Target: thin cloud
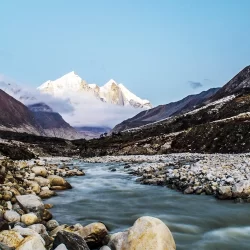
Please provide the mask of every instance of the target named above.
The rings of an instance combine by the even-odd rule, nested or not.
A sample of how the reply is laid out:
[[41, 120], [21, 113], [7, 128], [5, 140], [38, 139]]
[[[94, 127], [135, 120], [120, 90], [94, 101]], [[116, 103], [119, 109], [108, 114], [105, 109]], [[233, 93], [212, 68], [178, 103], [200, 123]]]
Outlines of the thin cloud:
[[[120, 106], [112, 104], [105, 103], [95, 98], [91, 94], [85, 93], [77, 94], [79, 93], [69, 94], [63, 99], [54, 97], [50, 95], [42, 93], [35, 89], [31, 88], [25, 88], [21, 86], [14, 83], [12, 79], [8, 79], [3, 75], [0, 74], [0, 88], [24, 104], [29, 105], [41, 102], [43, 102], [50, 106], [54, 111], [60, 113], [65, 120], [67, 122], [72, 126], [80, 127], [83, 126], [100, 126], [113, 127], [117, 124], [137, 114], [144, 110], [139, 108], [137, 109], [130, 106]], [[7, 84], [11, 81], [11, 85]]]
[[93, 96], [81, 93], [83, 94], [79, 95], [75, 94], [70, 96], [70, 100], [75, 100], [72, 104], [74, 107], [74, 111], [70, 113], [61, 114], [65, 120], [73, 126], [77, 127], [84, 126], [102, 126], [113, 127], [124, 120], [129, 118], [133, 116], [142, 111], [142, 109], [136, 109], [130, 106], [122, 106], [105, 103], [97, 99], [93, 99]]
[[201, 82], [193, 81], [188, 81], [188, 84], [192, 87], [190, 88], [196, 89], [204, 86], [203, 85]]

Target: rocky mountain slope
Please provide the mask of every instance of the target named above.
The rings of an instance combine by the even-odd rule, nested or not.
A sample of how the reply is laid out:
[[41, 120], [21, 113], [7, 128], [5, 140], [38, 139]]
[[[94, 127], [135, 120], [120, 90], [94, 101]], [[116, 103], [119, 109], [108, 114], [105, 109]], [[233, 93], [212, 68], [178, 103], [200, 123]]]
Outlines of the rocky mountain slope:
[[129, 91], [124, 85], [117, 83], [112, 79], [104, 85], [105, 86], [100, 87], [95, 84], [89, 84], [74, 72], [71, 72], [54, 81], [49, 80], [44, 83], [38, 88], [41, 92], [46, 93], [52, 95], [56, 97], [66, 98], [70, 97], [72, 100], [75, 94], [82, 96], [83, 102], [85, 98], [94, 98], [107, 103], [123, 106], [131, 106], [135, 108], [140, 108], [147, 109], [153, 107], [148, 100], [144, 100], [138, 97], [134, 94]]
[[40, 126], [37, 123], [35, 118], [26, 106], [9, 95], [2, 90], [0, 88], [0, 129], [3, 130], [22, 132], [27, 132], [27, 133], [39, 135], [42, 134], [42, 130]]
[[214, 101], [229, 95], [236, 94], [244, 93], [249, 91], [250, 87], [250, 66], [247, 66], [234, 77], [217, 92], [217, 93], [210, 99]]
[[83, 136], [79, 133], [65, 121], [59, 113], [55, 112], [47, 105], [43, 103], [35, 103], [37, 104], [29, 105], [28, 107], [32, 112], [34, 117], [35, 117], [36, 122], [39, 124], [43, 131], [43, 135], [50, 137], [55, 137], [67, 139], [73, 139], [84, 138], [84, 136]]
[[44, 136], [65, 138], [66, 139], [76, 139], [81, 137], [74, 128], [73, 128], [67, 123], [63, 119], [59, 114], [55, 112], [47, 105], [43, 103], [34, 104], [29, 106], [29, 108], [17, 100], [0, 89], [0, 130], [9, 131], [13, 131], [21, 133], [25, 132], [25, 133]]
[[190, 95], [186, 97], [179, 101], [163, 105], [160, 105], [154, 108], [144, 111], [141, 112], [135, 116], [122, 122], [114, 127], [112, 131], [115, 132], [123, 131], [123, 130], [137, 127], [148, 124], [150, 123], [159, 121], [168, 117], [174, 116], [177, 115], [190, 111], [194, 109], [198, 106], [210, 99], [219, 89], [220, 88], [212, 88], [208, 90], [195, 95]]
[[[216, 97], [217, 93], [208, 100], [206, 105], [204, 104], [198, 108], [180, 115], [169, 117], [163, 120], [145, 125], [137, 128], [128, 129], [122, 132], [113, 132], [110, 136], [85, 142], [78, 141], [82, 156], [144, 154], [160, 154], [178, 152], [223, 153], [231, 153], [250, 152], [250, 135], [249, 131], [250, 127], [250, 89], [244, 87], [245, 80], [245, 69], [237, 75], [237, 80], [235, 84], [242, 87], [233, 92], [234, 94], [225, 96], [214, 101], [212, 99]], [[229, 86], [228, 82], [225, 86]]]
[[[8, 143], [14, 143], [16, 146], [18, 142], [29, 151], [39, 149], [39, 154], [50, 154], [50, 149], [60, 155], [58, 150], [59, 146], [66, 145], [67, 155], [79, 155], [82, 157], [112, 155], [127, 155], [146, 154], [148, 155], [185, 152], [200, 153], [250, 153], [250, 89], [243, 87], [221, 98], [216, 98], [217, 93], [196, 109], [152, 123], [120, 132], [114, 132], [109, 135], [98, 139], [86, 140], [81, 139], [72, 141], [63, 140], [57, 145], [56, 138], [53, 144], [53, 149], [45, 142], [47, 138], [43, 137], [22, 135], [10, 132], [2, 137], [0, 130], [0, 138]], [[238, 86], [245, 86], [245, 70], [239, 73], [235, 84]], [[5, 151], [12, 150], [16, 147], [11, 144]], [[12, 148], [8, 148], [12, 145]]]

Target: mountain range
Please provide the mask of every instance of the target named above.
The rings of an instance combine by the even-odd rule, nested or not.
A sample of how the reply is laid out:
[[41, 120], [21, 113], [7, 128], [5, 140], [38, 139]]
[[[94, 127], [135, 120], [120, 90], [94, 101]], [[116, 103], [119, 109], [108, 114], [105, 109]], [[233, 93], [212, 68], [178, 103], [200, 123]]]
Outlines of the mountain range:
[[[137, 96], [128, 90], [123, 84], [119, 84], [112, 79], [108, 81], [105, 85], [100, 87], [95, 84], [89, 84], [79, 76], [73, 71], [54, 81], [49, 80], [44, 83], [38, 88], [42, 93], [46, 93], [59, 98], [69, 98], [73, 99], [77, 95], [83, 97], [94, 97], [99, 100], [106, 103], [123, 106], [131, 106], [135, 108], [140, 108], [147, 109], [152, 108], [151, 103], [147, 100], [142, 99]], [[70, 101], [74, 102], [73, 100]]]
[[196, 107], [210, 99], [220, 88], [212, 88], [208, 90], [195, 95], [190, 95], [177, 102], [172, 102], [168, 104], [158, 106], [154, 108], [141, 112], [135, 116], [126, 120], [121, 123], [116, 125], [111, 132], [119, 132], [128, 129], [138, 127], [165, 119], [169, 117], [178, 115], [192, 110], [196, 108]]
[[[54, 113], [60, 113], [64, 121], [65, 120], [73, 126], [77, 132], [77, 139], [79, 136], [90, 139], [98, 137], [103, 133], [110, 131], [110, 127], [114, 126], [119, 121], [121, 121], [135, 114], [140, 110], [148, 109], [152, 106], [149, 101], [141, 99], [127, 89], [124, 85], [116, 83], [114, 80], [111, 80], [103, 86], [99, 87], [95, 84], [89, 84], [78, 76], [75, 72], [71, 72], [54, 81], [48, 81], [46, 82], [36, 89], [26, 89], [10, 81], [6, 80], [0, 82], [0, 89], [1, 89], [27, 106], [34, 104], [46, 103], [52, 109]], [[57, 135], [62, 137], [62, 133], [58, 131]], [[45, 116], [49, 116], [47, 112]]]
[[[157, 107], [141, 112], [136, 116], [116, 126], [109, 135], [105, 132], [107, 128], [92, 128], [79, 126], [77, 131], [64, 121], [59, 119], [64, 119], [58, 114], [54, 114], [53, 109], [44, 103], [36, 103], [27, 107], [1, 90], [0, 95], [0, 130], [1, 144], [5, 143], [5, 151], [10, 156], [14, 149], [19, 146], [18, 141], [23, 144], [22, 156], [25, 151], [36, 150], [36, 153], [49, 155], [52, 150], [55, 155], [78, 155], [84, 157], [89, 156], [143, 154], [159, 154], [185, 152], [216, 153], [229, 153], [250, 152], [250, 65], [240, 72], [221, 88], [208, 90], [196, 95], [188, 96], [182, 100]], [[86, 140], [80, 139], [74, 140], [50, 139], [46, 136], [63, 137], [66, 133], [63, 129], [71, 132], [67, 134], [72, 138], [72, 132], [76, 138], [79, 132], [87, 130], [106, 134], [99, 139]], [[60, 131], [61, 123], [65, 126]]]
[[[250, 76], [250, 65], [241, 71], [221, 88], [212, 90], [213, 94], [208, 92], [202, 93], [205, 97], [198, 105], [188, 107], [187, 111], [183, 111], [179, 110], [177, 114], [159, 120], [135, 127], [114, 131], [107, 137], [79, 143], [80, 147], [81, 156], [126, 155], [133, 155], [144, 154], [146, 155], [187, 152], [196, 153], [237, 153], [250, 152]], [[157, 108], [155, 108], [156, 114], [161, 114]], [[145, 112], [138, 116], [142, 117], [148, 112]], [[206, 94], [211, 96], [206, 98]], [[154, 117], [152, 113], [150, 118]]]

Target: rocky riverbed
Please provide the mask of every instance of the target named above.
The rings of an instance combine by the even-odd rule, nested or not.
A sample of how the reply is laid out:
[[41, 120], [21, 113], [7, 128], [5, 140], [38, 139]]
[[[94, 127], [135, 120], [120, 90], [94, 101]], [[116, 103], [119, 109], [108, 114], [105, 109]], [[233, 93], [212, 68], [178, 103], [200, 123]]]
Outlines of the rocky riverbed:
[[86, 225], [76, 224], [72, 225], [60, 224], [54, 219], [52, 214], [49, 209], [53, 207], [53, 204], [45, 204], [42, 200], [56, 195], [58, 191], [72, 188], [70, 183], [64, 178], [72, 176], [82, 176], [86, 174], [82, 170], [72, 163], [72, 159], [66, 159], [54, 158], [52, 159], [44, 159], [29, 161], [14, 161], [7, 159], [0, 159], [0, 249], [7, 250], [43, 250], [47, 249], [66, 250], [80, 250], [99, 249], [103, 250], [124, 249], [157, 249], [161, 250], [166, 249], [172, 250], [176, 249], [175, 243], [172, 235], [167, 226], [159, 219], [147, 216], [137, 219], [132, 227], [125, 231], [110, 235], [105, 225], [101, 222], [97, 222]]
[[125, 162], [124, 170], [138, 177], [137, 181], [143, 184], [167, 186], [167, 187], [181, 191], [185, 194], [212, 195], [220, 199], [233, 199], [237, 202], [250, 202], [250, 154], [193, 154], [185, 153], [183, 154], [157, 155], [151, 156], [110, 156], [87, 158], [84, 161], [93, 163], [98, 162], [104, 163], [113, 162]]

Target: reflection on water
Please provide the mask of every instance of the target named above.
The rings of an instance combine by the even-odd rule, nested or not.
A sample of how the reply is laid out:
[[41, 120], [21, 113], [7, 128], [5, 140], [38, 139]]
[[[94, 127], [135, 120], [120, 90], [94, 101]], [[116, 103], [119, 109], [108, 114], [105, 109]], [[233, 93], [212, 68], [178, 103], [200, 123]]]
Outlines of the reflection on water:
[[[173, 234], [178, 250], [194, 249], [203, 250], [239, 250], [250, 249], [250, 204], [236, 204], [231, 201], [220, 201], [210, 196], [184, 195], [176, 191], [163, 187], [140, 185], [135, 182], [135, 177], [132, 177], [124, 172], [122, 164], [97, 164], [81, 163], [82, 168], [86, 171], [86, 176], [80, 177], [73, 177], [69, 179], [74, 189], [60, 192], [58, 196], [52, 198], [46, 201], [55, 205], [52, 211], [55, 218], [61, 223], [71, 224], [80, 223], [84, 225], [97, 221], [102, 221], [108, 228], [112, 232], [121, 231], [131, 226], [137, 218], [146, 215], [157, 217], [165, 222], [168, 226]], [[118, 170], [111, 173], [109, 169], [112, 166]]]

